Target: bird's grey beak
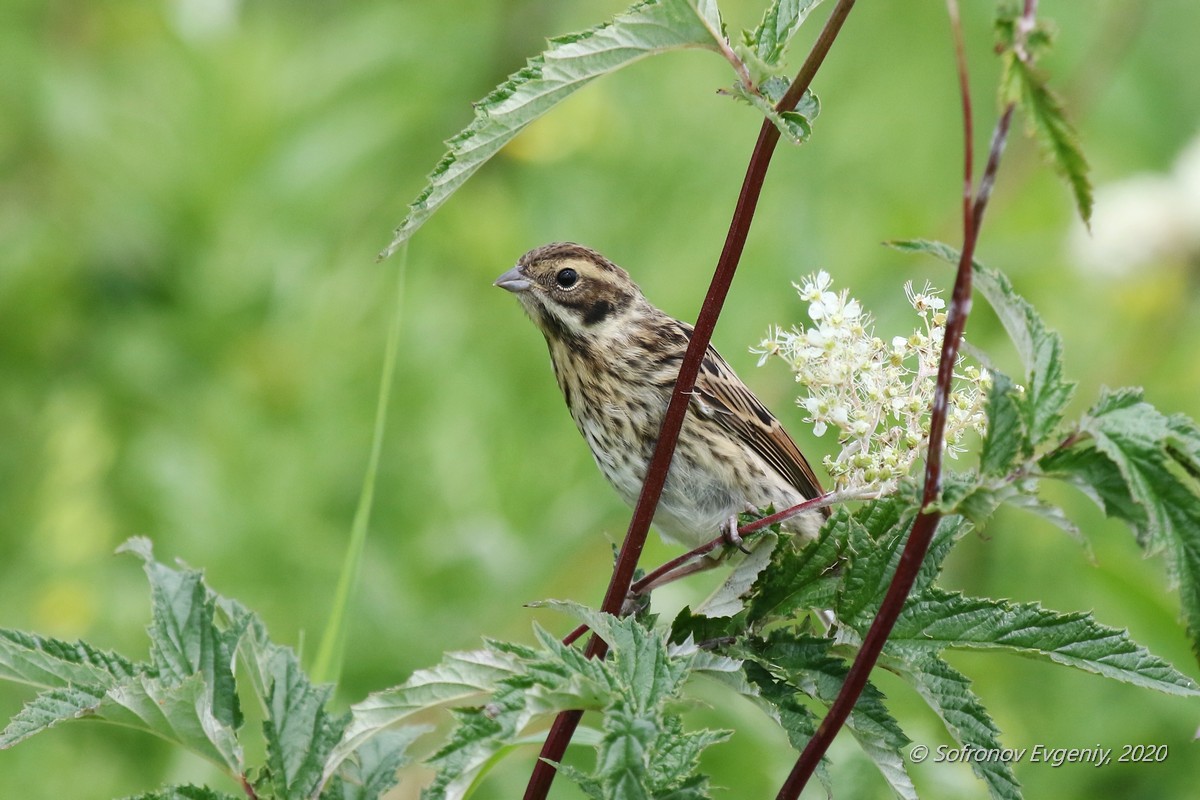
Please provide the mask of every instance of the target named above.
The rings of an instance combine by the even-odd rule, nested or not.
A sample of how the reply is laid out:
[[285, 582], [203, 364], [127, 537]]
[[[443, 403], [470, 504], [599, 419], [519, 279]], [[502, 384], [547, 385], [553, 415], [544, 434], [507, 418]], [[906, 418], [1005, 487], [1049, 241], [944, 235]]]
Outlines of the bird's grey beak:
[[494, 283], [494, 285], [515, 293], [521, 292], [530, 288], [531, 283], [522, 272], [522, 268], [518, 265], [499, 276]]

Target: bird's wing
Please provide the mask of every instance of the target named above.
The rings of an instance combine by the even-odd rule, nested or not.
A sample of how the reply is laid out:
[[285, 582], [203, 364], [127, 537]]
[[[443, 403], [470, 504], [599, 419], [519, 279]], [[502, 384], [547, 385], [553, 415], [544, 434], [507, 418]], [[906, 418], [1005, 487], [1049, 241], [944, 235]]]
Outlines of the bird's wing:
[[710, 346], [701, 364], [695, 387], [695, 402], [697, 412], [716, 422], [747, 444], [805, 497], [814, 498], [822, 494], [819, 480], [793, 440], [771, 413], [745, 385], [719, 353]]

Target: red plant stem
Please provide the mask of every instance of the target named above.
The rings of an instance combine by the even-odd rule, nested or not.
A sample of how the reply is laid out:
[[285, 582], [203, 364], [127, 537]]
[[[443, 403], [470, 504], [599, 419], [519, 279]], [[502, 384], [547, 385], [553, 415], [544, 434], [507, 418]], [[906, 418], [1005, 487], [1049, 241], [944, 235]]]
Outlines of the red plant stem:
[[659, 579], [682, 566], [705, 556], [722, 545], [725, 541], [724, 537], [719, 536], [682, 555], [670, 560], [648, 573], [642, 578], [631, 586], [630, 593], [634, 595], [639, 595], [649, 586]]
[[828, 492], [815, 498], [811, 498], [801, 503], [774, 513], [739, 527], [738, 534], [744, 536], [757, 532], [771, 525], [785, 520], [812, 509], [823, 508], [836, 501]]
[[[764, 120], [750, 159], [724, 246], [700, 311], [663, 420], [658, 438], [637, 503], [601, 608], [605, 613], [618, 614], [628, 593], [665, 481], [702, 358], [707, 348], [745, 245], [769, 164], [781, 134], [769, 120]], [[524, 800], [545, 800], [556, 772], [556, 763], [560, 761], [583, 713], [579, 710], [559, 713], [549, 732], [524, 794]], [[839, 0], [798, 74], [777, 106], [779, 110], [793, 110], [811, 83], [856, 0]], [[585, 650], [588, 657], [604, 657], [608, 645], [593, 634]]]
[[[927, 506], [937, 500], [940, 489], [944, 435], [953, 368], [971, 305], [972, 265], [981, 223], [1004, 147], [1013, 111], [1013, 104], [1008, 104], [997, 123], [991, 142], [987, 166], [977, 194], [972, 200], [972, 164], [973, 160], [971, 110], [961, 29], [955, 0], [948, 0], [955, 45], [964, 118], [965, 137], [963, 219], [963, 245], [946, 325], [933, 406], [922, 503]], [[890, 585], [834, 703], [800, 756], [777, 796], [777, 800], [796, 800], [854, 707], [909, 595], [941, 517], [938, 511], [922, 511], [915, 521]], [[1036, 0], [1026, 0], [1024, 24], [1031, 27]]]
[[561, 641], [564, 646], [570, 646], [589, 630], [589, 626], [585, 624], [581, 624], [574, 629], [567, 635]]
[[[964, 141], [963, 162], [963, 188], [962, 205], [964, 242], [973, 238], [976, 226], [972, 212], [974, 186], [973, 171], [974, 153], [973, 149], [974, 131], [965, 48], [957, 0], [947, 0], [947, 8], [953, 33], [955, 54], [963, 118], [963, 135]], [[934, 477], [940, 488], [940, 469]], [[941, 389], [940, 374], [944, 361], [939, 367], [939, 383], [937, 389]], [[930, 456], [934, 453], [931, 438], [930, 447]], [[929, 485], [927, 481], [925, 489], [928, 495]], [[925, 503], [931, 502], [926, 496]], [[940, 463], [940, 451], [937, 456]]]

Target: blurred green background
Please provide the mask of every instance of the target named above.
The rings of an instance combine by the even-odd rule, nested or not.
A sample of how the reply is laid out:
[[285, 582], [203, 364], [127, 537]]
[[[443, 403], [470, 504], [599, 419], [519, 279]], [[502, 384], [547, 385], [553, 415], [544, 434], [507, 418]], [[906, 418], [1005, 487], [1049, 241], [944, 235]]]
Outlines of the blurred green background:
[[[624, 1], [284, 2], [223, 0], [5, 1], [0, 26], [0, 626], [89, 641], [142, 657], [148, 594], [135, 559], [109, 555], [129, 535], [149, 535], [159, 556], [205, 568], [211, 585], [262, 613], [275, 637], [312, 655], [326, 619], [363, 474], [399, 262], [373, 259], [475, 101], [542, 47], [544, 38], [588, 26], [624, 8]], [[752, 112], [714, 94], [730, 78], [720, 58], [692, 51], [649, 60], [587, 88], [530, 129], [481, 171], [417, 236], [409, 249], [401, 348], [368, 550], [354, 608], [339, 702], [349, 703], [486, 636], [529, 640], [532, 619], [564, 632], [570, 623], [521, 604], [550, 596], [598, 604], [628, 513], [596, 471], [559, 398], [539, 334], [492, 280], [526, 249], [558, 238], [588, 242], [631, 270], [653, 301], [681, 318], [695, 319], [759, 124]], [[860, 3], [815, 84], [825, 106], [809, 146], [779, 151], [715, 343], [813, 454], [830, 447], [805, 431], [781, 365], [756, 370], [748, 349], [771, 323], [791, 324], [804, 312], [789, 282], [824, 267], [876, 312], [881, 335], [905, 332], [904, 280], [951, 282], [945, 267], [880, 248], [882, 240], [923, 236], [956, 242], [962, 129], [943, 3]], [[1093, 250], [1129, 249], [1127, 261], [1103, 269], [1079, 247], [1069, 197], [1023, 138], [1013, 137], [979, 250], [981, 260], [1004, 269], [1063, 335], [1082, 410], [1102, 385], [1143, 384], [1160, 409], [1200, 416], [1197, 228], [1150, 248], [1137, 215], [1117, 211], [1094, 229]], [[1172, 185], [1175, 160], [1200, 129], [1200, 6], [1193, 1], [1058, 3], [1041, 4], [1062, 35], [1047, 65], [1066, 98], [1101, 187], [1147, 172]], [[1170, 744], [1166, 764], [1016, 768], [1030, 798], [1179, 798], [1194, 793], [1198, 705], [1021, 659], [963, 654], [954, 659], [997, 718], [1009, 747]], [[965, 590], [1090, 611], [1197, 676], [1161, 560], [1144, 560], [1130, 537], [1073, 492], [1056, 492], [1087, 533], [1094, 554], [1037, 520], [1009, 511], [953, 554], [946, 581]], [[93, 724], [47, 732], [0, 756], [0, 798], [108, 798], [188, 779], [237, 790], [204, 763], [147, 737]], [[751, 707], [716, 693], [692, 720], [738, 729], [706, 762], [727, 797], [772, 797], [793, 759], [780, 733]], [[981, 148], [993, 119], [990, 3], [964, 3]], [[882, 781], [849, 740], [833, 750], [839, 797], [888, 797]], [[897, 680], [878, 679], [911, 738], [934, 747], [948, 741], [932, 714]], [[912, 771], [926, 797], [984, 797], [967, 768], [925, 764]], [[996, 323], [979, 303], [967, 338], [1013, 365]], [[480, 796], [516, 797], [533, 751], [504, 765]], [[731, 29], [754, 25], [761, 3], [723, 2]], [[667, 590], [656, 600], [668, 612], [704, 593], [701, 585]], [[11, 717], [32, 692], [0, 684], [0, 716]], [[793, 50], [794, 67], [827, 11], [820, 11]], [[673, 554], [653, 539], [647, 564]], [[394, 795], [416, 797], [417, 772]]]

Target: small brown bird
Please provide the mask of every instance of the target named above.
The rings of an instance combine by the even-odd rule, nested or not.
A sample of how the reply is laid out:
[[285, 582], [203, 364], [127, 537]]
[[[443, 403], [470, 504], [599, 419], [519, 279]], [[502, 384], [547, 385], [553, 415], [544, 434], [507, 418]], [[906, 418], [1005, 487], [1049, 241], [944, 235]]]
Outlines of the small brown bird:
[[[514, 293], [546, 338], [556, 378], [571, 414], [602, 472], [626, 503], [636, 503], [678, 371], [693, 329], [650, 304], [627, 272], [593, 250], [574, 243], [554, 243], [529, 251], [494, 284]], [[714, 348], [707, 348], [654, 521], [661, 534], [692, 549], [722, 533], [734, 543], [738, 513], [774, 506], [778, 511], [822, 494], [819, 481], [793, 440]], [[787, 520], [783, 527], [797, 534], [813, 536], [823, 520], [822, 512], [807, 512]]]

